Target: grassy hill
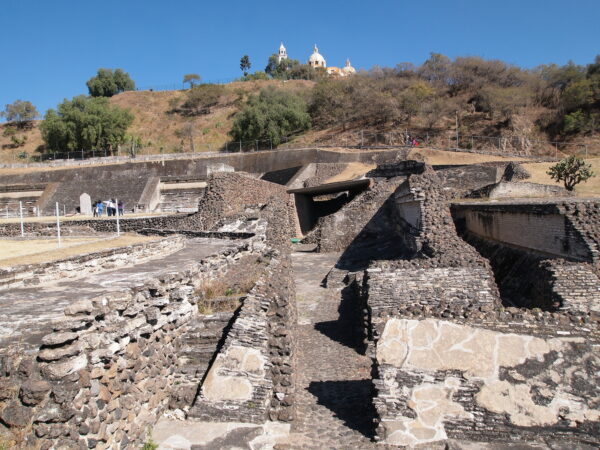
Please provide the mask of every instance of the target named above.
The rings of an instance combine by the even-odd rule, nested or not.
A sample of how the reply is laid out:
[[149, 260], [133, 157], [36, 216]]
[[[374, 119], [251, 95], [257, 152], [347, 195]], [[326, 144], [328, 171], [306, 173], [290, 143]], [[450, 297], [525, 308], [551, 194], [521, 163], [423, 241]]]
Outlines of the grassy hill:
[[[188, 136], [183, 136], [183, 129], [189, 124], [193, 124], [195, 151], [214, 151], [230, 140], [228, 134], [231, 129], [234, 114], [239, 110], [239, 104], [248, 94], [259, 92], [261, 88], [271, 85], [282, 89], [308, 92], [314, 83], [310, 81], [300, 80], [281, 81], [277, 80], [262, 80], [249, 82], [235, 82], [225, 85], [225, 93], [209, 114], [188, 116], [175, 111], [172, 105], [183, 102], [187, 91], [131, 91], [122, 93], [110, 98], [112, 104], [128, 109], [134, 114], [134, 121], [127, 133], [141, 139], [142, 145], [139, 153], [169, 153], [185, 151], [191, 151], [191, 144]], [[24, 152], [29, 156], [38, 154], [38, 147], [44, 144], [38, 126], [41, 121], [34, 121], [31, 128], [19, 132], [17, 136], [26, 136], [27, 142], [19, 148], [11, 148], [10, 138], [2, 135], [6, 124], [0, 124], [0, 163], [27, 162], [27, 158], [21, 159], [17, 156]]]
[[[299, 92], [309, 99], [315, 82], [302, 80], [262, 80], [246, 82], [236, 82], [224, 85], [224, 94], [208, 113], [194, 115], [184, 114], [179, 108], [187, 96], [188, 91], [128, 91], [110, 98], [111, 103], [130, 110], [134, 116], [134, 121], [127, 133], [138, 138], [142, 145], [137, 151], [142, 154], [192, 152], [190, 129], [193, 136], [195, 152], [216, 151], [223, 147], [230, 139], [228, 134], [231, 129], [234, 116], [248, 96], [267, 86]], [[423, 144], [427, 136], [430, 140], [428, 144], [435, 147], [455, 146], [456, 116], [447, 113], [437, 122], [435, 130], [429, 129], [422, 118], [416, 117], [408, 124], [380, 123], [376, 125], [357, 121], [341, 126], [324, 126], [317, 123], [312, 129], [293, 140], [291, 145], [310, 145], [316, 143], [323, 143], [340, 147], [358, 145], [362, 141], [365, 145], [391, 143], [390, 137], [403, 135], [405, 129], [412, 130]], [[549, 139], [536, 125], [537, 120], [549, 112], [544, 107], [526, 107], [511, 117], [509, 123], [493, 120], [489, 115], [474, 111], [463, 114], [460, 120], [461, 148], [468, 148], [473, 143], [476, 149], [489, 138], [476, 138], [472, 142], [468, 135], [483, 136], [497, 135], [499, 129], [507, 138], [524, 136], [528, 142], [545, 141]], [[17, 136], [26, 138], [25, 144], [17, 148], [11, 146], [10, 137], [2, 135], [7, 124], [0, 124], [0, 163], [27, 162], [31, 156], [36, 155], [43, 144], [38, 127], [40, 122], [35, 120], [30, 129], [19, 131]], [[576, 142], [587, 143], [590, 156], [600, 153], [600, 137], [576, 138]], [[551, 145], [541, 145], [533, 144], [530, 153], [554, 155], [556, 149]], [[583, 152], [584, 146], [559, 146], [559, 153]], [[490, 138], [491, 149], [499, 142]], [[505, 151], [510, 152], [515, 149], [509, 146]], [[122, 151], [127, 151], [129, 146], [125, 145]]]

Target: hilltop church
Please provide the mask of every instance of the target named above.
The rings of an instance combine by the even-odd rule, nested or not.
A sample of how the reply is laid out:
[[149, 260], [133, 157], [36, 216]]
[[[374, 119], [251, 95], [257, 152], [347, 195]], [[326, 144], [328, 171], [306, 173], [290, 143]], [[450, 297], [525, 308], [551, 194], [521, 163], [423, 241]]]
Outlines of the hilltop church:
[[[314, 68], [321, 68], [325, 69], [328, 75], [336, 77], [344, 77], [352, 75], [356, 73], [355, 68], [351, 66], [350, 60], [347, 58], [344, 68], [333, 67], [335, 66], [327, 67], [325, 58], [319, 53], [317, 45], [315, 43], [313, 50], [313, 52], [310, 56], [307, 62], [308, 65]], [[281, 43], [278, 54], [278, 62], [288, 58], [285, 46]]]

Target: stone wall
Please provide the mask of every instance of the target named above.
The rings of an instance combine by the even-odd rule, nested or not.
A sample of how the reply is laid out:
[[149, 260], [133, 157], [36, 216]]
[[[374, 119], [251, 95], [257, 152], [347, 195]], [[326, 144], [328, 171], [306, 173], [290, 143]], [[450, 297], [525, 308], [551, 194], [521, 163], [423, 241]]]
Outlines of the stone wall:
[[453, 205], [453, 213], [461, 228], [480, 237], [535, 252], [542, 255], [565, 258], [576, 261], [593, 262], [594, 254], [590, 244], [593, 240], [591, 232], [590, 239], [586, 241], [569, 216], [562, 213], [557, 203], [553, 202], [526, 203], [522, 202], [516, 203], [486, 204], [482, 203], [470, 204], [465, 203]]
[[501, 182], [489, 185], [471, 192], [467, 197], [470, 198], [481, 198], [486, 197], [492, 199], [521, 198], [539, 198], [550, 197], [550, 198], [574, 196], [574, 193], [567, 190], [559, 186], [545, 185], [536, 183], [522, 182], [511, 182], [501, 181]]
[[35, 285], [66, 278], [79, 278], [95, 272], [112, 269], [129, 265], [132, 258], [138, 262], [174, 252], [184, 247], [184, 238], [180, 236], [173, 236], [168, 238], [150, 242], [143, 242], [138, 244], [81, 255], [41, 264], [32, 264], [15, 266], [5, 269], [0, 269], [0, 290], [15, 287]]
[[568, 261], [561, 258], [548, 259], [547, 257], [518, 248], [504, 245], [498, 242], [481, 238], [467, 232], [462, 237], [479, 251], [491, 264], [498, 287], [504, 304], [530, 308], [540, 308], [546, 310], [572, 310], [587, 311], [598, 308], [600, 297], [600, 281], [594, 267], [587, 263]]
[[160, 202], [158, 206], [159, 210], [166, 213], [191, 212], [197, 212], [199, 201], [203, 194], [205, 187], [200, 187], [198, 188], [166, 189], [161, 189], [160, 198]]
[[[376, 439], [388, 445], [425, 446], [450, 439], [480, 442], [529, 442], [541, 440], [559, 445], [599, 445], [600, 408], [598, 404], [600, 359], [594, 350], [600, 342], [600, 312], [597, 307], [599, 280], [594, 276], [593, 265], [559, 259], [545, 260], [539, 254], [527, 262], [535, 260], [539, 272], [525, 272], [538, 291], [544, 290], [564, 307], [551, 311], [502, 307], [492, 271], [487, 260], [459, 237], [453, 223], [448, 203], [453, 195], [445, 190], [438, 174], [426, 170], [423, 174], [410, 176], [394, 193], [392, 207], [395, 211], [400, 243], [410, 250], [403, 258], [386, 261], [372, 261], [363, 276], [361, 292], [364, 303], [367, 349], [376, 366], [374, 403], [379, 417]], [[506, 253], [506, 265], [520, 262], [513, 253]], [[569, 227], [575, 237], [579, 232], [561, 215], [564, 227]], [[530, 232], [514, 229], [513, 234]], [[591, 233], [591, 224], [584, 221]], [[551, 213], [559, 216], [555, 207]]]
[[493, 306], [498, 303], [497, 289], [489, 272], [485, 267], [480, 267], [396, 268], [388, 266], [383, 262], [372, 264], [367, 271], [366, 280], [366, 293], [371, 300], [369, 304], [370, 314], [374, 317], [382, 317], [395, 314], [402, 310], [441, 305], [449, 311], [471, 307], [488, 305]]
[[420, 161], [412, 160], [406, 160], [404, 161], [398, 161], [380, 164], [374, 169], [370, 171], [365, 175], [369, 178], [382, 178], [405, 177], [414, 174], [419, 174], [425, 172], [425, 163]]
[[595, 200], [586, 200], [588, 201], [569, 202], [565, 202], [558, 205], [558, 210], [567, 217], [571, 224], [580, 234], [587, 245], [596, 269], [600, 266], [600, 203]]
[[48, 213], [52, 214], [52, 209], [56, 201], [66, 205], [67, 211], [73, 212], [79, 204], [79, 195], [84, 192], [90, 194], [93, 202], [102, 196], [102, 200], [117, 197], [125, 201], [126, 211], [134, 207], [136, 202], [140, 201], [148, 179], [152, 177], [177, 176], [201, 179], [207, 177], [211, 167], [222, 165], [230, 166], [237, 171], [259, 174], [302, 166], [313, 163], [322, 163], [377, 162], [392, 161], [399, 155], [404, 156], [408, 153], [408, 149], [370, 150], [344, 152], [308, 148], [246, 153], [224, 154], [214, 154], [156, 155], [148, 158], [142, 157], [133, 160], [128, 157], [109, 159], [98, 158], [78, 161], [60, 161], [28, 165], [32, 167], [56, 167], [56, 170], [43, 170], [27, 173], [3, 175], [2, 184], [10, 185], [19, 184], [26, 186], [52, 182], [58, 183], [57, 190], [47, 204]]
[[268, 273], [247, 296], [237, 318], [227, 336], [227, 340], [212, 365], [189, 415], [207, 421], [230, 421], [263, 423], [267, 420], [291, 421], [293, 417], [294, 389], [292, 360], [294, 351], [291, 336], [291, 328], [295, 322], [295, 312], [292, 301], [294, 297], [293, 285], [290, 274], [290, 256], [276, 252], [272, 256]]
[[304, 180], [302, 187], [311, 187], [320, 185], [326, 183], [327, 180], [340, 173], [348, 166], [344, 163], [316, 163], [314, 169], [314, 173], [309, 177]]
[[377, 346], [376, 358], [379, 376], [375, 381], [377, 395], [374, 401], [379, 417], [377, 440], [392, 445], [427, 445], [450, 438], [487, 443], [496, 441], [508, 443], [543, 441], [551, 447], [569, 445], [578, 448], [591, 448], [600, 445], [600, 408], [597, 401], [600, 383], [599, 373], [600, 359], [594, 349], [598, 344], [598, 335], [582, 337], [571, 335], [571, 330], [556, 329], [548, 336], [540, 336], [535, 326], [524, 321], [505, 323], [510, 327], [504, 332], [492, 330], [474, 320], [470, 323], [462, 324], [436, 319], [417, 320], [399, 317], [387, 320]]
[[304, 242], [313, 242], [318, 244], [318, 252], [329, 252], [345, 250], [361, 234], [375, 234], [384, 225], [378, 221], [372, 221], [373, 217], [380, 211], [397, 186], [403, 180], [395, 178], [376, 182], [373, 187], [359, 194], [335, 213], [319, 218], [314, 228], [308, 233]]
[[584, 263], [579, 263], [557, 259], [543, 261], [541, 267], [547, 274], [547, 292], [545, 296], [550, 299], [552, 305], [557, 305], [557, 309], [568, 310], [591, 311], [600, 312], [600, 279], [597, 274], [592, 265]]
[[147, 427], [151, 426], [169, 403], [183, 335], [191, 319], [198, 314], [196, 289], [205, 280], [219, 277], [240, 258], [260, 248], [245, 240], [235, 248], [201, 261], [193, 269], [152, 280], [126, 292], [107, 294], [73, 304], [66, 308], [64, 318], [53, 325], [54, 332], [44, 337], [39, 350], [25, 353], [17, 346], [2, 349], [0, 357], [0, 377], [1, 391], [0, 421], [16, 434], [25, 436], [24, 445], [46, 448], [121, 448], [137, 445], [144, 440]]
[[472, 190], [481, 188], [488, 185], [499, 182], [505, 170], [506, 162], [493, 162], [473, 165], [451, 166], [435, 166], [435, 169], [444, 185], [455, 190], [459, 197]]
[[[116, 220], [107, 218], [95, 220], [89, 219], [61, 221], [61, 235], [65, 236], [72, 235], [83, 235], [101, 233], [116, 233], [117, 229]], [[181, 215], [165, 216], [141, 218], [127, 218], [126, 214], [125, 216], [120, 217], [119, 224], [121, 232], [136, 232], [143, 229], [177, 229], [178, 225], [185, 216]], [[56, 222], [26, 222], [24, 225], [24, 231], [27, 236], [56, 236]], [[0, 236], [11, 237], [21, 236], [20, 223], [2, 223], [0, 226]]]
[[247, 207], [266, 204], [273, 198], [277, 198], [283, 201], [288, 201], [288, 195], [285, 187], [274, 183], [260, 180], [238, 173], [218, 173], [210, 176], [207, 182], [208, 186], [199, 202], [198, 213], [181, 220], [177, 227], [181, 229], [202, 229], [207, 230], [213, 228], [219, 220], [242, 213]]

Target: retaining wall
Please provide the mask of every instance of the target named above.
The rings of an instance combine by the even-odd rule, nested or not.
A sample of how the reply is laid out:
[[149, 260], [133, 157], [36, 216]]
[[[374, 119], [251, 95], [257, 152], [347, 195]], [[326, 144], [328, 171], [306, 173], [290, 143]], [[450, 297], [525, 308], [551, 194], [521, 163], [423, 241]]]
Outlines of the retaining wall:
[[567, 216], [561, 212], [556, 201], [547, 203], [518, 203], [488, 204], [479, 203], [469, 204], [465, 203], [453, 205], [452, 209], [454, 217], [460, 228], [482, 238], [491, 240], [547, 256], [560, 257], [576, 261], [593, 262], [595, 257], [589, 244]]
[[450, 438], [485, 443], [529, 443], [542, 442], [554, 448], [567, 445], [582, 448], [591, 448], [600, 445], [600, 408], [597, 402], [600, 387], [597, 369], [600, 364], [596, 349], [599, 343], [596, 318], [593, 326], [596, 332], [591, 334], [588, 326], [580, 322], [577, 327], [569, 326], [539, 327], [541, 320], [520, 320], [512, 314], [505, 318], [497, 314], [493, 319], [496, 328], [504, 326], [502, 331], [490, 327], [482, 320], [472, 319], [459, 323], [447, 319], [394, 317], [386, 321], [377, 344], [376, 357], [378, 377], [375, 381], [377, 393], [374, 401], [379, 417], [376, 439], [388, 445], [430, 445]]
[[32, 264], [15, 266], [5, 269], [0, 269], [0, 290], [10, 288], [35, 285], [66, 278], [79, 278], [95, 272], [107, 270], [130, 265], [132, 260], [139, 262], [175, 252], [184, 247], [184, 238], [180, 236], [173, 236], [168, 238], [150, 242], [145, 242], [128, 246], [75, 256], [57, 261], [40, 264]]
[[25, 435], [25, 444], [45, 448], [98, 448], [128, 448], [143, 442], [148, 426], [152, 425], [167, 406], [174, 391], [180, 347], [191, 320], [198, 316], [196, 289], [206, 280], [220, 277], [242, 257], [264, 248], [245, 240], [235, 248], [202, 260], [193, 269], [147, 281], [142, 285], [126, 292], [105, 294], [73, 304], [65, 309], [65, 318], [53, 324], [54, 332], [44, 337], [39, 350], [24, 354], [17, 345], [2, 349], [0, 357], [0, 392], [0, 420], [17, 434]]

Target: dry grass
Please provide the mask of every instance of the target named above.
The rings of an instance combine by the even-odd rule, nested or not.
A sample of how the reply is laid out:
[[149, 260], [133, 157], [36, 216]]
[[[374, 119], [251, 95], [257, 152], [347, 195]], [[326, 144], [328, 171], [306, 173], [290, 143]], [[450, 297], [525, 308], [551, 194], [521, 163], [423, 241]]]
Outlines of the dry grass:
[[15, 149], [9, 148], [10, 144], [10, 137], [6, 136], [3, 136], [4, 130], [8, 125], [5, 123], [0, 125], [0, 163], [6, 163], [25, 162], [28, 160], [22, 160], [17, 157], [21, 152], [25, 151], [30, 156], [37, 154], [36, 150], [43, 142], [39, 128], [39, 123], [42, 121], [33, 121], [33, 126], [29, 129], [23, 131], [19, 130], [16, 135], [19, 137], [26, 136], [27, 140], [23, 146]]
[[[180, 138], [179, 133], [184, 125], [190, 122], [194, 124], [195, 150], [199, 152], [216, 151], [221, 146], [230, 140], [228, 134], [232, 126], [234, 113], [239, 109], [235, 103], [239, 93], [257, 93], [262, 87], [275, 86], [282, 89], [296, 91], [305, 91], [313, 86], [315, 82], [303, 80], [292, 80], [285, 82], [277, 80], [262, 80], [253, 82], [235, 82], [225, 85], [225, 92], [218, 105], [213, 108], [210, 114], [187, 117], [178, 113], [172, 113], [171, 103], [178, 99], [182, 101], [186, 95], [185, 90], [169, 91], [132, 91], [119, 94], [110, 98], [111, 104], [130, 109], [134, 116], [134, 121], [127, 132], [141, 138], [143, 146], [139, 151], [140, 154], [152, 154], [191, 151], [190, 138]], [[27, 144], [17, 149], [9, 149], [10, 138], [2, 136], [4, 124], [0, 124], [0, 163], [28, 162], [15, 157], [24, 150], [31, 156], [37, 154], [36, 150], [43, 142], [39, 128], [40, 121], [34, 121], [32, 128], [17, 134], [27, 136]]]
[[234, 114], [239, 110], [235, 103], [239, 93], [257, 93], [262, 87], [273, 86], [288, 90], [304, 90], [311, 87], [314, 83], [301, 80], [295, 80], [284, 83], [276, 80], [253, 82], [236, 82], [225, 85], [225, 92], [218, 105], [212, 108], [210, 114], [206, 114], [189, 117], [172, 112], [171, 102], [177, 101], [181, 104], [186, 97], [186, 91], [166, 91], [160, 92], [140, 91], [126, 92], [110, 98], [111, 103], [131, 110], [135, 117], [129, 133], [141, 137], [144, 146], [139, 153], [169, 153], [185, 151], [191, 151], [191, 145], [189, 137], [181, 137], [180, 132], [185, 124], [193, 123], [195, 151], [200, 152], [216, 151], [226, 143], [230, 141], [229, 132], [232, 127]]
[[211, 280], [205, 280], [195, 289], [195, 293], [198, 297], [198, 309], [201, 314], [211, 314], [215, 312], [232, 311], [236, 310], [241, 304], [241, 298], [250, 292], [255, 286], [257, 281], [263, 274], [268, 261], [262, 258], [252, 255], [248, 255], [240, 260], [224, 274], [220, 278]]
[[[575, 193], [579, 196], [583, 197], [600, 195], [600, 158], [591, 158], [586, 161], [591, 164], [596, 176], [591, 178], [587, 182], [579, 184], [575, 188]], [[531, 178], [523, 181], [549, 185], [562, 186], [564, 184], [556, 182], [550, 178], [547, 172], [554, 163], [527, 163], [522, 166], [531, 174]]]
[[377, 166], [374, 164], [368, 164], [356, 162], [347, 164], [344, 170], [338, 174], [326, 180], [325, 183], [329, 183], [353, 180], [361, 177], [371, 170]]
[[156, 240], [160, 238], [127, 233], [115, 238], [65, 238], [61, 240], [61, 248], [57, 248], [57, 239], [36, 239], [32, 240], [8, 239], [0, 239], [0, 254], [9, 257], [0, 257], [0, 267], [9, 267], [17, 265], [46, 263], [84, 254], [96, 252]]
[[412, 149], [409, 154], [408, 159], [414, 158], [415, 156], [420, 155], [428, 164], [435, 165], [452, 165], [473, 164], [477, 164], [485, 162], [502, 161], [527, 161], [530, 159], [515, 157], [508, 157], [462, 152], [457, 152], [437, 150], [424, 148], [417, 149]]

